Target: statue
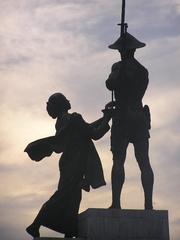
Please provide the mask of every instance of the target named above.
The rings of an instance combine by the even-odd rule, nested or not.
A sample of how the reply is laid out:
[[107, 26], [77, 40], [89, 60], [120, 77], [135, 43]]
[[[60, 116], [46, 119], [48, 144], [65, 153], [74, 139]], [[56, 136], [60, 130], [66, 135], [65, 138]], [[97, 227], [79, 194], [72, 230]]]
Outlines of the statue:
[[110, 128], [108, 124], [111, 117], [106, 109], [102, 118], [90, 124], [86, 123], [80, 114], [76, 113], [69, 113], [68, 111], [71, 107], [70, 103], [62, 93], [56, 93], [49, 97], [47, 104], [47, 112], [53, 119], [57, 118], [56, 125], [56, 132], [55, 136], [44, 138], [31, 143], [27, 146], [25, 150], [32, 160], [39, 161], [43, 159], [44, 157], [49, 156], [54, 152], [58, 153], [62, 153], [59, 164], [60, 174], [60, 178], [57, 190], [46, 203], [45, 202], [31, 225], [26, 230], [31, 236], [36, 237], [40, 236], [39, 230], [41, 225], [51, 229], [64, 234], [67, 237], [77, 236], [77, 218], [81, 197], [81, 193], [82, 189], [90, 192], [90, 186], [93, 188], [98, 188], [106, 184], [104, 178], [101, 162], [95, 147], [91, 139], [96, 140], [100, 139]]
[[112, 181], [112, 204], [110, 208], [121, 208], [120, 199], [121, 192], [125, 178], [124, 166], [126, 155], [126, 151], [129, 143], [133, 143], [134, 147], [135, 156], [141, 171], [141, 179], [144, 192], [145, 202], [145, 209], [153, 209], [152, 199], [153, 185], [154, 178], [148, 155], [149, 144], [150, 114], [149, 108], [146, 104], [143, 108], [142, 99], [148, 85], [148, 70], [143, 66], [134, 58], [134, 54], [137, 48], [145, 47], [145, 44], [139, 41], [126, 31], [125, 31], [115, 43], [109, 46], [109, 48], [118, 50], [120, 53], [122, 61], [113, 64], [111, 73], [106, 82], [106, 87], [113, 92], [115, 96], [115, 100], [108, 104], [108, 107], [115, 108], [112, 120], [111, 139], [111, 148], [113, 155], [113, 164], [111, 177]]
[[[128, 25], [125, 21], [125, 10], [126, 0], [122, 0], [121, 24], [117, 24], [121, 26], [120, 37], [108, 48], [118, 50], [121, 56], [121, 61], [113, 64], [111, 73], [106, 81], [106, 87], [112, 91], [112, 101], [105, 107], [113, 111], [111, 134], [111, 148], [113, 155], [113, 165], [111, 174], [112, 190], [112, 204], [109, 208], [121, 208], [120, 198], [123, 185], [125, 179], [124, 166], [126, 155], [126, 151], [129, 143], [133, 143], [134, 146], [135, 156], [141, 171], [141, 179], [144, 192], [145, 202], [145, 209], [153, 209], [152, 198], [154, 177], [152, 169], [150, 164], [148, 152], [149, 150], [149, 143], [150, 115], [149, 107], [147, 105], [143, 106], [142, 99], [148, 85], [148, 70], [135, 59], [134, 54], [137, 48], [141, 48], [145, 46], [145, 44], [136, 39], [136, 38], [127, 32]], [[115, 96], [115, 102], [114, 99], [114, 94]]]

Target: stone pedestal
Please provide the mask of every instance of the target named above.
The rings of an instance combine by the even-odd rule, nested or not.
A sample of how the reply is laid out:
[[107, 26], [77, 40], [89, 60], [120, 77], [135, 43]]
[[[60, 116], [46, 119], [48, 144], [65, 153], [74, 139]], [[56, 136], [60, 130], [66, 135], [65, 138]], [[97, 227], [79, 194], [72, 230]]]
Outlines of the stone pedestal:
[[85, 238], [89, 240], [169, 240], [168, 211], [164, 210], [128, 210], [106, 209], [89, 209], [79, 215], [79, 237]]

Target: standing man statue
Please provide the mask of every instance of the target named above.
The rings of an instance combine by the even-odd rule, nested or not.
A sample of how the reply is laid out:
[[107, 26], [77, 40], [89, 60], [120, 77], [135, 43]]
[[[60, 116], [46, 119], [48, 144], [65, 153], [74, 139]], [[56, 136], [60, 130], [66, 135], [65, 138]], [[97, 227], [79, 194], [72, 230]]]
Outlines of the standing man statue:
[[112, 204], [110, 208], [121, 208], [120, 200], [121, 192], [125, 178], [124, 166], [126, 155], [126, 151], [129, 143], [132, 143], [134, 147], [135, 156], [141, 171], [141, 179], [144, 192], [145, 202], [145, 209], [153, 209], [152, 198], [153, 186], [154, 178], [148, 155], [149, 145], [150, 113], [147, 104], [143, 108], [142, 100], [148, 85], [148, 70], [143, 66], [134, 58], [134, 54], [137, 48], [145, 47], [145, 44], [139, 41], [126, 31], [115, 43], [108, 47], [119, 51], [121, 56], [121, 61], [113, 64], [111, 73], [106, 82], [106, 87], [114, 93], [116, 100], [109, 103], [109, 107], [114, 107], [114, 112], [112, 120], [111, 139], [111, 149], [113, 154], [112, 181]]

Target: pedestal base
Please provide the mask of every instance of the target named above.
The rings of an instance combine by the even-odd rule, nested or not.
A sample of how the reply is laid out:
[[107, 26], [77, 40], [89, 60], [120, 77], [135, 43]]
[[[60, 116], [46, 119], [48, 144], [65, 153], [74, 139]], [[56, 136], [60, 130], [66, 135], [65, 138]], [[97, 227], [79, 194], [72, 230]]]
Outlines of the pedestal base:
[[34, 240], [65, 240], [65, 238], [58, 238], [44, 237], [37, 237], [39, 238], [34, 238]]
[[78, 238], [60, 238], [46, 237], [38, 237], [40, 238], [35, 238], [32, 240], [74, 240], [72, 239], [77, 240], [84, 240], [86, 239]]
[[85, 238], [91, 240], [169, 240], [168, 211], [164, 210], [129, 210], [107, 209], [89, 209], [79, 215], [79, 237]]

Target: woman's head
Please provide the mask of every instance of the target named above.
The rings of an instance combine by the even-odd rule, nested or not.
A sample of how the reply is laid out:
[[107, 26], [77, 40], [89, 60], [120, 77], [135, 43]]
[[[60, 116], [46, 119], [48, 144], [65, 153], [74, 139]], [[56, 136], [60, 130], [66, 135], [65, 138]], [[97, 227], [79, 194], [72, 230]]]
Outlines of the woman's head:
[[57, 116], [63, 113], [69, 111], [67, 110], [71, 109], [71, 107], [70, 103], [62, 93], [54, 93], [54, 94], [50, 96], [47, 103], [47, 107], [46, 108], [49, 115], [53, 118], [57, 118]]

